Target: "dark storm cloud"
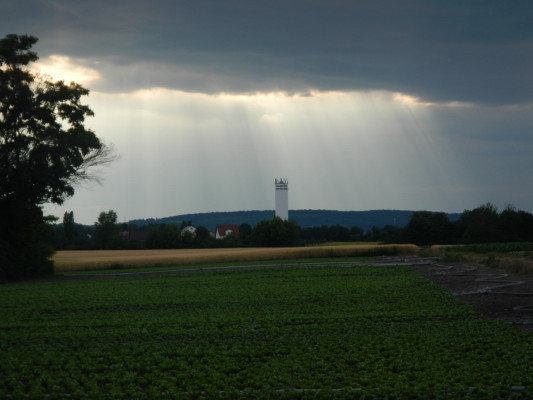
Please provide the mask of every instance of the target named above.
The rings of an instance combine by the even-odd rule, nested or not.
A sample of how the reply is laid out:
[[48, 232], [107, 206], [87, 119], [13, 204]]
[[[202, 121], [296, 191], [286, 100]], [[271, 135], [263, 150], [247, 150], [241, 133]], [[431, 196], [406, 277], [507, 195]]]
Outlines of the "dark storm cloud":
[[107, 1], [75, 2], [63, 0], [26, 1], [8, 0], [1, 18], [2, 32], [30, 33], [40, 38], [39, 51], [40, 55], [61, 54], [101, 61], [108, 90], [122, 90], [150, 86], [161, 86], [190, 91], [217, 92], [242, 92], [270, 90], [303, 91], [314, 90], [365, 90], [380, 89], [408, 93], [428, 101], [457, 101], [499, 104], [530, 102], [533, 96], [533, 23], [533, 1], [461, 1], [429, 2], [424, 0], [326, 1], [292, 0], [274, 1], [216, 0], [188, 1], [157, 0], [151, 1]]

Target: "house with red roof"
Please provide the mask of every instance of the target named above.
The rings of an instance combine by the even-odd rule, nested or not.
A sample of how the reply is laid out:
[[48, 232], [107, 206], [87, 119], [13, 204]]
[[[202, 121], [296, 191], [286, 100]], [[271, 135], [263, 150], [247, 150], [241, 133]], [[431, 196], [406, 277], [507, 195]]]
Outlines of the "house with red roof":
[[232, 224], [223, 224], [221, 225], [217, 225], [216, 227], [215, 234], [215, 238], [218, 239], [223, 239], [228, 236], [231, 235], [236, 235], [236, 237], [239, 233], [239, 229], [238, 225]]

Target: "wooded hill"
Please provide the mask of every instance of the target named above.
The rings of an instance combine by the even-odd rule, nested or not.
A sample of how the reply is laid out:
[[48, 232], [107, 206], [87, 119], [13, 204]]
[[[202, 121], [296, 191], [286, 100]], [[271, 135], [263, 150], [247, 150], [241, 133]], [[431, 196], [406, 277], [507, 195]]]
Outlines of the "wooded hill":
[[[389, 225], [403, 227], [407, 225], [414, 211], [390, 210], [352, 211], [318, 210], [289, 210], [289, 219], [296, 222], [302, 228], [322, 226], [340, 225], [350, 228], [356, 226], [366, 231], [375, 226], [380, 228]], [[238, 224], [247, 223], [253, 227], [260, 221], [274, 219], [274, 210], [253, 211], [217, 212], [206, 213], [186, 214], [162, 218], [138, 219], [129, 221], [130, 224], [141, 226], [152, 224], [163, 224], [176, 223], [180, 224], [184, 221], [189, 221], [195, 226], [204, 226], [210, 231], [214, 231], [216, 226], [220, 224]], [[459, 219], [461, 213], [451, 213], [446, 215], [451, 222]]]

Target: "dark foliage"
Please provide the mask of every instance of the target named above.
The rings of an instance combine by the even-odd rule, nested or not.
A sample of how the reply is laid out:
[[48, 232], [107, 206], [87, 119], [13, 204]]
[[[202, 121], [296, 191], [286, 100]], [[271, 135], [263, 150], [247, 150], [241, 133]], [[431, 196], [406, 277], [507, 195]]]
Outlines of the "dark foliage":
[[413, 214], [407, 226], [403, 231], [400, 237], [403, 242], [415, 243], [419, 245], [442, 244], [449, 244], [457, 242], [457, 231], [455, 226], [448, 219], [444, 213], [435, 213], [427, 211], [418, 211]]
[[0, 279], [12, 280], [17, 279], [25, 279], [49, 275], [53, 273], [53, 264], [50, 258], [55, 252], [46, 240], [50, 227], [45, 221], [41, 210], [38, 206], [11, 204], [4, 200], [0, 206], [0, 241]]
[[275, 216], [271, 221], [261, 221], [254, 227], [251, 236], [251, 241], [254, 245], [261, 246], [275, 247], [286, 246], [294, 246], [299, 242], [300, 236], [300, 227], [293, 221], [287, 221]]
[[0, 172], [0, 206], [2, 221], [0, 225], [0, 279], [28, 278], [52, 273], [53, 267], [49, 258], [52, 253], [46, 242], [48, 228], [41, 209], [42, 204], [49, 202], [60, 204], [74, 193], [74, 183], [97, 178], [90, 173], [91, 167], [108, 163], [115, 158], [111, 149], [103, 144], [91, 130], [85, 128], [84, 123], [86, 117], [94, 115], [88, 106], [81, 104], [80, 99], [89, 93], [87, 89], [73, 82], [67, 85], [63, 81], [50, 82], [30, 72], [26, 66], [39, 58], [30, 50], [37, 41], [35, 37], [25, 35], [21, 36], [11, 34], [0, 40]]
[[94, 243], [96, 248], [101, 249], [119, 249], [123, 247], [123, 243], [124, 241], [120, 234], [117, 222], [118, 217], [115, 211], [111, 210], [107, 212], [101, 212], [94, 227]]
[[[80, 244], [77, 248], [119, 249], [160, 248], [203, 248], [265, 246], [285, 246], [306, 245], [329, 242], [356, 242], [409, 243], [420, 245], [442, 244], [526, 242], [533, 241], [533, 215], [523, 211], [519, 211], [510, 206], [500, 213], [489, 203], [472, 210], [466, 210], [459, 220], [450, 221], [447, 214], [435, 212], [421, 211], [413, 212], [407, 227], [388, 225], [382, 227], [374, 226], [366, 231], [356, 225], [350, 228], [339, 224], [302, 228], [294, 221], [286, 221], [276, 218], [260, 221], [254, 227], [244, 222], [239, 227], [239, 235], [228, 237], [219, 241], [210, 235], [208, 229], [202, 226], [198, 226], [194, 235], [181, 230], [179, 223], [163, 224], [153, 224], [149, 226], [139, 226], [135, 224], [116, 224], [117, 217], [115, 212], [102, 213], [93, 229], [74, 225], [75, 236]], [[66, 243], [65, 228], [54, 230], [54, 243]], [[74, 217], [69, 213], [65, 213], [64, 222]], [[127, 236], [118, 235], [119, 230], [126, 231]], [[193, 225], [191, 221], [187, 221], [185, 226]], [[80, 238], [85, 238], [84, 242], [79, 242]], [[92, 236], [92, 240], [87, 239]]]
[[533, 215], [523, 211], [517, 211], [513, 206], [508, 206], [500, 214], [494, 205], [488, 203], [473, 210], [464, 212], [459, 222], [459, 226], [462, 232], [460, 239], [461, 243], [486, 243], [509, 242], [520, 242], [533, 241]]
[[445, 214], [420, 211], [413, 214], [407, 227], [403, 230], [400, 240], [404, 242], [409, 242], [419, 245], [444, 244], [500, 243], [517, 242], [528, 242], [533, 241], [533, 215], [524, 211], [519, 211], [510, 205], [500, 213], [490, 202], [472, 210], [465, 210], [459, 220], [450, 222]]

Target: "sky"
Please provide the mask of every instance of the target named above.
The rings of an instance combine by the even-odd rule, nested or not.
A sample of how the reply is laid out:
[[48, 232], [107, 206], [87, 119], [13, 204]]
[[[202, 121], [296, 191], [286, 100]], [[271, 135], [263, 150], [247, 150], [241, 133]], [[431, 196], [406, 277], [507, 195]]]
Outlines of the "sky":
[[526, 0], [503, 1], [351, 0], [142, 0], [86, 1], [54, 0], [2, 0], [0, 7], [0, 38], [10, 33], [36, 35], [39, 60], [30, 68], [55, 80], [76, 81], [92, 91], [84, 100], [96, 114], [85, 122], [105, 143], [113, 145], [120, 158], [98, 172], [103, 182], [77, 186], [75, 194], [62, 205], [44, 204], [45, 213], [62, 218], [65, 211], [73, 211], [76, 223], [93, 224], [101, 211], [115, 210], [120, 221], [207, 212], [274, 209], [274, 179], [287, 178], [289, 183], [289, 209], [322, 209], [356, 211], [383, 209], [461, 212], [490, 202], [501, 210], [509, 205], [533, 213], [533, 2]]

